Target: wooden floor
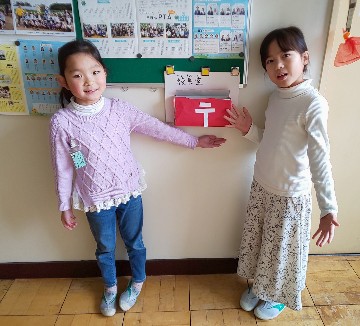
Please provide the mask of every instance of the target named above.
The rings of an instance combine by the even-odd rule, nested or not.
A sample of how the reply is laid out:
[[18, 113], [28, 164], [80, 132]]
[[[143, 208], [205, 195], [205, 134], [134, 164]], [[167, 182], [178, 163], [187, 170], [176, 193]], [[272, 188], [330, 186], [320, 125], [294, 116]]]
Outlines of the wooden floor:
[[[277, 319], [267, 322], [256, 319], [252, 312], [245, 312], [239, 308], [239, 299], [247, 284], [235, 274], [210, 275], [158, 276], [149, 276], [135, 306], [125, 314], [119, 309], [114, 317], [103, 317], [99, 312], [99, 303], [102, 291], [101, 278], [63, 279], [28, 279], [0, 280], [0, 326], [33, 326], [54, 325], [58, 326], [137, 325], [157, 326], [166, 325], [206, 325], [210, 326], [225, 325], [311, 325], [360, 325], [360, 257], [348, 256], [310, 256], [306, 287], [303, 293], [303, 309], [299, 313], [286, 308]], [[128, 277], [120, 277], [118, 281], [120, 291], [127, 285]]]

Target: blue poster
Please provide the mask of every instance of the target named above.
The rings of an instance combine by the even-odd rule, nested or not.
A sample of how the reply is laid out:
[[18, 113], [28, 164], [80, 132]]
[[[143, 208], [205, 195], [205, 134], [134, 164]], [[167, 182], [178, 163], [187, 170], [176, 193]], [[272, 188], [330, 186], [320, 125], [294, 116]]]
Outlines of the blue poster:
[[229, 0], [223, 1], [206, 0], [202, 1], [193, 1], [193, 53], [196, 58], [217, 58], [221, 59], [232, 58], [245, 58], [246, 54], [248, 27], [250, 0]]
[[57, 57], [59, 47], [67, 42], [59, 42], [35, 40], [19, 40], [19, 48], [20, 62], [27, 104], [30, 115], [48, 115], [53, 113], [60, 108], [59, 99], [59, 93], [61, 89], [57, 81], [57, 76], [59, 72]]

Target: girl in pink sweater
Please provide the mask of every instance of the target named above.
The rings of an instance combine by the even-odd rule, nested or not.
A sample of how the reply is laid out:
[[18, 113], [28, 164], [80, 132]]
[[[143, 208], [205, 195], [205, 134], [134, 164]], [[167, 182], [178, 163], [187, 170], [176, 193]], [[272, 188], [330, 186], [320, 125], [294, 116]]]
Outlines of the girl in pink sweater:
[[[132, 131], [144, 134], [160, 140], [191, 148], [199, 147], [206, 148], [220, 147], [226, 140], [212, 135], [197, 137], [192, 136], [179, 129], [174, 128], [139, 110], [123, 100], [104, 98], [102, 95], [106, 88], [106, 70], [98, 50], [91, 42], [80, 40], [68, 42], [59, 49], [58, 58], [60, 69], [59, 83], [62, 87], [61, 100], [63, 108], [54, 114], [50, 123], [50, 137], [52, 156], [61, 221], [66, 229], [73, 230], [77, 225], [72, 208], [84, 210], [97, 245], [96, 257], [104, 283], [104, 291], [100, 306], [101, 313], [106, 316], [113, 316], [116, 311], [117, 281], [115, 263], [116, 229], [118, 227], [128, 253], [132, 276], [127, 288], [120, 296], [119, 305], [124, 312], [130, 309], [135, 303], [146, 277], [145, 271], [146, 251], [142, 238], [143, 212], [141, 193], [146, 187], [143, 178], [143, 172], [130, 149], [130, 135]], [[65, 106], [65, 100], [69, 103]]]

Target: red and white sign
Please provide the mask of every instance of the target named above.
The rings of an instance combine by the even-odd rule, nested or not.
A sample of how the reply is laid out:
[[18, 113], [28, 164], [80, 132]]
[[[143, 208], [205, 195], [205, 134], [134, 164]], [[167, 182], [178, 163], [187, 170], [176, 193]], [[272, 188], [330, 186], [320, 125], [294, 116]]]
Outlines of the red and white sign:
[[222, 127], [228, 125], [228, 121], [223, 117], [227, 114], [226, 110], [231, 108], [231, 98], [194, 98], [182, 96], [175, 96], [174, 102], [175, 110], [175, 120], [174, 122], [175, 126], [190, 126], [213, 127]]

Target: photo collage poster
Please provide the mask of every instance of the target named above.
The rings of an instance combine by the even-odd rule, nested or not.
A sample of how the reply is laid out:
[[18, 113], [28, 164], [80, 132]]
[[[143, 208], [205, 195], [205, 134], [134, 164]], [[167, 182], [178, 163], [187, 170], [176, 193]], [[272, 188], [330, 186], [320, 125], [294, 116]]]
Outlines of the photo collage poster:
[[75, 36], [75, 29], [72, 0], [62, 0], [58, 1], [50, 0], [34, 0], [20, 1], [2, 0], [0, 3], [0, 34], [43, 35], [66, 36]]
[[119, 1], [103, 0], [78, 1], [80, 19], [83, 37], [95, 43], [103, 58], [188, 58], [192, 56], [200, 58], [222, 59], [245, 58], [247, 51], [247, 38], [248, 32], [251, 0], [205, 0], [201, 1], [181, 0], [123, 0]]
[[116, 1], [106, 0], [100, 1], [96, 0], [78, 1], [80, 19], [83, 37], [92, 41], [99, 49], [103, 58], [134, 58], [138, 57], [149, 58], [186, 58], [191, 57], [192, 2], [188, 0], [169, 0], [165, 1], [153, 0], [128, 0]]

